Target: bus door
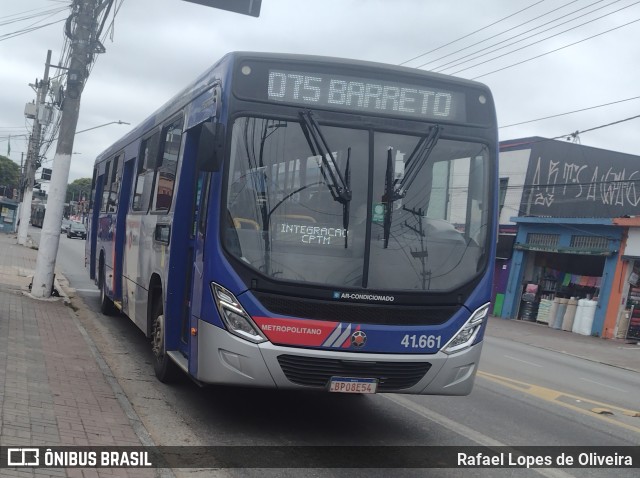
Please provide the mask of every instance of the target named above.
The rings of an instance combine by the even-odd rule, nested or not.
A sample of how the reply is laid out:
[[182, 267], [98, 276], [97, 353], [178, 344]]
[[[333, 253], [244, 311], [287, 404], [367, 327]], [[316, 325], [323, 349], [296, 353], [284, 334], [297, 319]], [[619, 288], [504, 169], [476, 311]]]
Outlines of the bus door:
[[125, 247], [127, 240], [126, 220], [131, 192], [131, 185], [134, 172], [135, 158], [126, 162], [123, 154], [117, 159], [118, 167], [117, 183], [115, 187], [117, 202], [115, 205], [116, 214], [115, 225], [114, 259], [113, 265], [114, 277], [114, 299], [122, 303], [123, 295], [123, 274]]
[[[97, 265], [98, 267], [98, 250], [97, 245], [98, 241], [99, 219], [100, 212], [102, 205], [102, 201], [103, 189], [105, 181], [105, 175], [104, 173], [97, 176], [95, 183], [95, 187], [92, 193], [91, 216], [90, 233], [88, 239], [90, 242], [90, 252], [89, 256], [90, 264], [90, 277], [94, 279], [95, 283], [99, 285], [100, 278], [98, 276]], [[94, 177], [95, 175], [97, 171], [94, 171]]]
[[96, 260], [95, 262], [96, 249], [97, 231], [96, 227], [99, 208], [96, 208], [96, 188], [98, 187], [97, 182], [97, 168], [94, 167], [92, 179], [91, 190], [89, 198], [88, 213], [86, 217], [86, 226], [89, 234], [85, 242], [85, 268], [88, 260], [90, 279], [95, 279]]
[[[192, 243], [190, 249], [189, 263], [193, 264], [191, 276], [189, 279], [191, 292], [189, 314], [183, 318], [181, 345], [187, 349], [183, 351], [190, 355], [196, 352], [193, 348], [196, 344], [189, 344], [190, 327], [197, 327], [197, 321], [201, 316], [201, 311], [203, 296], [208, 290], [204, 272], [204, 261], [206, 238], [207, 212], [208, 208], [211, 173], [199, 172], [197, 178], [191, 226], [192, 234]], [[195, 361], [190, 361], [190, 368], [196, 366]]]

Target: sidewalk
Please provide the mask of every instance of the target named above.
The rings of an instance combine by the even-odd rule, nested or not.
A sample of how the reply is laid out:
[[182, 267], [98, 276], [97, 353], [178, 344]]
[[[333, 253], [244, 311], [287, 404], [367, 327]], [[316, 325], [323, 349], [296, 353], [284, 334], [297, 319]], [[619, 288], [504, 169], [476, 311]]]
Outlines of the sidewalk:
[[[139, 446], [152, 444], [132, 409], [127, 410], [126, 397], [118, 396], [118, 386], [76, 317], [72, 308], [66, 306], [63, 299], [35, 300], [28, 295], [28, 288], [35, 266], [37, 250], [18, 245], [15, 235], [0, 234], [0, 446]], [[149, 477], [156, 476], [156, 470], [132, 469], [60, 469], [0, 468], [0, 477]]]
[[547, 325], [519, 320], [512, 320], [490, 317], [486, 332], [486, 336], [502, 338], [521, 343], [582, 358], [588, 360], [621, 368], [634, 371], [640, 373], [640, 346], [621, 339], [603, 339], [596, 337], [582, 335], [552, 328]]

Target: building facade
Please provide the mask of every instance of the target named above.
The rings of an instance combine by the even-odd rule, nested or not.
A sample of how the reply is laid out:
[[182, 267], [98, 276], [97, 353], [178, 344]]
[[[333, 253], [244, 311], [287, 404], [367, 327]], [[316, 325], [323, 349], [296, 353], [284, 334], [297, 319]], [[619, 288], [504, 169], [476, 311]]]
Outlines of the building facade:
[[640, 215], [640, 157], [561, 141], [534, 137], [502, 142], [500, 150], [501, 205], [500, 220], [500, 236], [495, 270], [493, 314], [505, 318], [536, 321], [573, 332], [609, 338], [627, 336], [636, 316], [640, 319], [640, 288], [636, 291], [634, 283], [640, 285], [640, 224], [634, 217]]

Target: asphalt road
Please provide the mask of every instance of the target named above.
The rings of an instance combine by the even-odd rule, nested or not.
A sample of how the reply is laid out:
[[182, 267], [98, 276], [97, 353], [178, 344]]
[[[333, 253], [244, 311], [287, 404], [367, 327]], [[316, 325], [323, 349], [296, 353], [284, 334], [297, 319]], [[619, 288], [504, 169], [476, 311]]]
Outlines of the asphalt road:
[[[609, 446], [640, 445], [640, 419], [619, 414], [594, 413], [594, 409], [606, 410], [637, 409], [640, 403], [640, 374], [597, 364], [577, 358], [493, 337], [486, 338], [481, 365], [473, 392], [469, 397], [432, 397], [397, 395], [358, 396], [219, 387], [201, 388], [186, 378], [171, 386], [158, 383], [152, 373], [150, 343], [126, 317], [105, 317], [98, 312], [98, 294], [84, 267], [84, 241], [61, 237], [57, 265], [77, 290], [82, 302], [75, 301], [81, 322], [113, 371], [133, 406], [156, 443], [160, 445], [384, 445], [573, 446]], [[517, 469], [491, 469], [393, 470], [393, 476], [513, 476], [598, 476], [636, 477], [638, 470], [572, 469], [539, 468], [535, 470]], [[366, 463], [357, 463], [358, 468], [342, 469], [304, 470], [304, 476], [389, 476], [389, 469], [366, 469]], [[286, 469], [225, 470], [230, 476], [300, 476], [301, 470]], [[191, 470], [184, 476], [195, 476]]]

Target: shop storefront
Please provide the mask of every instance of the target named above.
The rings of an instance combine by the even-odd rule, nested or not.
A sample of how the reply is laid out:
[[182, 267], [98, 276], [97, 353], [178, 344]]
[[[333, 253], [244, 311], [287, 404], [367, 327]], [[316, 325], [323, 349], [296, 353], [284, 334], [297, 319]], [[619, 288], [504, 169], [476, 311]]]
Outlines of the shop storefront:
[[501, 317], [545, 323], [555, 328], [583, 334], [603, 336], [605, 319], [609, 302], [609, 294], [618, 263], [623, 228], [613, 224], [611, 219], [514, 217], [518, 227]]
[[603, 337], [625, 339], [633, 341], [640, 341], [640, 217], [632, 217], [630, 218], [617, 218], [613, 220], [614, 224], [622, 228], [623, 232], [619, 260], [615, 273], [611, 297], [604, 325]]

